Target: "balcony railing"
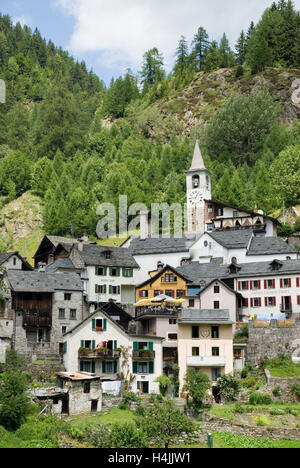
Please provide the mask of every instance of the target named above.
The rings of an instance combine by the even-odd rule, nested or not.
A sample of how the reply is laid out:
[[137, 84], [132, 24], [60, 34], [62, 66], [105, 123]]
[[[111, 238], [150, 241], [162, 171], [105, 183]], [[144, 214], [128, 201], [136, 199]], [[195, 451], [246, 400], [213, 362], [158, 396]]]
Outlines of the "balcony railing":
[[23, 327], [43, 328], [51, 327], [52, 325], [52, 317], [50, 316], [40, 316], [24, 315], [23, 318]]
[[147, 361], [147, 360], [151, 361], [155, 359], [155, 351], [149, 350], [137, 350], [133, 351], [133, 360], [140, 360]]
[[187, 366], [194, 367], [224, 367], [225, 365], [225, 357], [219, 356], [199, 357], [201, 356], [190, 356], [192, 357], [187, 357]]
[[88, 359], [108, 359], [110, 360], [119, 359], [120, 355], [120, 351], [108, 349], [104, 351], [105, 350], [97, 349], [88, 349], [80, 348], [78, 352], [79, 359], [83, 358]]

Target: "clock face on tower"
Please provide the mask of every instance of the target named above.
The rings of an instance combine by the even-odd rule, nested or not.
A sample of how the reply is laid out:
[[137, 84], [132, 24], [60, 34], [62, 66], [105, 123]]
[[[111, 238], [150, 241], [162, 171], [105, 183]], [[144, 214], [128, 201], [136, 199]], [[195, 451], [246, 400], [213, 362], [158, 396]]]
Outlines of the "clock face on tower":
[[191, 205], [196, 206], [203, 202], [203, 200], [204, 198], [202, 193], [197, 190], [193, 190], [188, 196], [188, 200]]

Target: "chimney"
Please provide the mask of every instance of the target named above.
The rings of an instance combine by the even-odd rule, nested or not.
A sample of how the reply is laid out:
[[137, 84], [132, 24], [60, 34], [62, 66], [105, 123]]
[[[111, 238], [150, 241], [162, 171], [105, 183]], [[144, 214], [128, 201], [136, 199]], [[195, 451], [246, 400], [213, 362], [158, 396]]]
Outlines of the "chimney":
[[89, 242], [89, 238], [87, 234], [88, 233], [84, 233], [80, 240], [80, 241], [84, 243], [88, 243]]
[[164, 266], [164, 264], [163, 263], [159, 261], [157, 264], [157, 269], [159, 273], [161, 270], [163, 270]]
[[253, 213], [258, 213], [258, 208], [256, 200], [255, 202], [255, 206], [253, 211], [255, 212]]
[[141, 239], [145, 239], [149, 237], [149, 226], [148, 215], [148, 211], [141, 211], [140, 214], [140, 237]]
[[83, 251], [83, 242], [84, 241], [80, 240], [77, 245], [78, 245], [78, 251], [81, 252]]
[[39, 263], [38, 264], [38, 271], [41, 272], [45, 272], [46, 266], [47, 266], [46, 263], [42, 262], [41, 262]]

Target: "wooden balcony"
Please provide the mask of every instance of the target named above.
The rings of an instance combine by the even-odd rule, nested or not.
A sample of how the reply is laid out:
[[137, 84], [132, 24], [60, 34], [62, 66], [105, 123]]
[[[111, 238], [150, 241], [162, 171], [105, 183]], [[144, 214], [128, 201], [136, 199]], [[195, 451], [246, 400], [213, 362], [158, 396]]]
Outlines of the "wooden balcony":
[[97, 349], [86, 349], [80, 348], [78, 351], [78, 355], [79, 359], [87, 359], [114, 360], [118, 360], [120, 357], [120, 351], [112, 350], [108, 349], [105, 351]]
[[42, 316], [36, 315], [38, 316], [30, 315], [24, 315], [23, 318], [23, 327], [44, 328], [51, 328], [52, 326], [52, 318], [50, 313], [48, 316]]
[[137, 350], [133, 351], [132, 359], [135, 361], [153, 361], [155, 358], [155, 351], [149, 350]]

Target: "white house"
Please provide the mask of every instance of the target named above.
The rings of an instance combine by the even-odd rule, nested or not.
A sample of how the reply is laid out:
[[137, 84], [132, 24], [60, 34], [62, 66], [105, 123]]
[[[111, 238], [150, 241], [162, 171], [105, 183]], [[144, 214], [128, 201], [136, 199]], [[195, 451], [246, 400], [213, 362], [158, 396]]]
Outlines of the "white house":
[[162, 361], [162, 338], [154, 336], [141, 336], [130, 332], [130, 327], [126, 328], [121, 325], [117, 317], [113, 318], [107, 313], [99, 309], [65, 335], [64, 354], [64, 365], [68, 373], [85, 372], [100, 376], [103, 382], [117, 381], [122, 373], [125, 379], [132, 377], [131, 387], [133, 392], [152, 393], [159, 393], [159, 387], [155, 380], [163, 374]]

